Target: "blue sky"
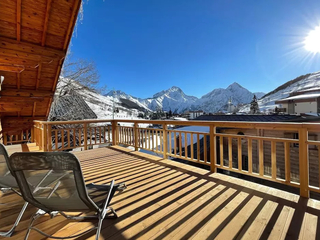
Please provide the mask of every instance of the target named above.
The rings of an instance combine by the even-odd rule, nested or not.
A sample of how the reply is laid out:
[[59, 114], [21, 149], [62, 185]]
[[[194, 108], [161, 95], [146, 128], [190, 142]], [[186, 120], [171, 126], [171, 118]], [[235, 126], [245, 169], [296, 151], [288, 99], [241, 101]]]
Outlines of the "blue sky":
[[106, 84], [109, 89], [121, 90], [134, 96], [143, 98], [150, 97], [155, 93], [173, 86], [179, 86], [186, 94], [200, 97], [216, 88], [225, 88], [232, 83], [236, 82], [254, 92], [259, 91], [268, 92], [285, 82], [303, 74], [320, 70], [320, 54], [312, 55], [304, 49], [303, 42], [309, 31], [320, 25], [320, 0], [179, 0], [92, 0], [84, 3], [84, 17], [72, 39], [71, 51], [73, 59], [82, 58], [96, 63], [101, 79], [101, 84]]

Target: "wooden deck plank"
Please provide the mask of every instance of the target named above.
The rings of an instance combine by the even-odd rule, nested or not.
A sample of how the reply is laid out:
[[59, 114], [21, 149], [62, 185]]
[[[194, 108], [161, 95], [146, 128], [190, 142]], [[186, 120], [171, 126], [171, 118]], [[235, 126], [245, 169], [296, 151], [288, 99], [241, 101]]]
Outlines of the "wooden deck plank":
[[[86, 183], [95, 183], [100, 184], [107, 183], [113, 179], [117, 182], [126, 182], [128, 188], [122, 193], [114, 197], [111, 204], [119, 215], [119, 219], [106, 219], [103, 225], [100, 239], [211, 239], [215, 238], [228, 239], [281, 239], [293, 237], [299, 237], [299, 239], [314, 239], [319, 235], [318, 231], [320, 211], [320, 202], [312, 199], [304, 200], [297, 195], [251, 182], [202, 169], [190, 165], [118, 147], [96, 149], [80, 152], [74, 152], [81, 162]], [[60, 237], [74, 235], [95, 225], [97, 221], [83, 222], [69, 221], [60, 216], [54, 218], [44, 217], [37, 220], [36, 227]], [[0, 194], [0, 202], [8, 202], [21, 201], [15, 205], [9, 206], [0, 206], [0, 230], [8, 229], [21, 208], [23, 201], [16, 194]], [[23, 239], [31, 215], [36, 209], [30, 205], [11, 239]], [[32, 231], [29, 239], [44, 239], [38, 232]], [[82, 240], [95, 238], [95, 232], [75, 239]], [[23, 150], [21, 146], [9, 146], [11, 153], [16, 151]], [[36, 146], [27, 144], [27, 150], [32, 150]]]

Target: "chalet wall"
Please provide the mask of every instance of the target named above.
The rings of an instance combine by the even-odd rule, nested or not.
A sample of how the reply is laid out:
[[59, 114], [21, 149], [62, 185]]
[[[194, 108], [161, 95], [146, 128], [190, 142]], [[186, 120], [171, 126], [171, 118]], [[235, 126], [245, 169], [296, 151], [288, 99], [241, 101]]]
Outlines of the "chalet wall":
[[295, 103], [295, 112], [296, 114], [305, 113], [317, 113], [317, 102], [315, 101], [311, 101], [313, 102], [299, 102]]

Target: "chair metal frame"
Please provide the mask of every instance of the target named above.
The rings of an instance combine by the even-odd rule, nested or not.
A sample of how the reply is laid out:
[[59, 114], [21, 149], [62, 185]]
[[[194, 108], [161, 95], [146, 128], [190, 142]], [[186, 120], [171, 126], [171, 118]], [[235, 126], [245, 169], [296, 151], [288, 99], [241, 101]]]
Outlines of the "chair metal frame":
[[[97, 185], [93, 183], [86, 185], [85, 184], [79, 160], [72, 153], [64, 152], [37, 152], [33, 153], [14, 153], [10, 158], [8, 166], [15, 176], [18, 184], [22, 190], [22, 195], [27, 202], [29, 197], [29, 203], [35, 206], [39, 209], [31, 218], [25, 237], [25, 240], [29, 237], [31, 230], [34, 230], [47, 237], [55, 239], [68, 239], [82, 236], [96, 229], [96, 240], [99, 238], [101, 231], [103, 220], [107, 218], [116, 218], [118, 217], [114, 209], [109, 206], [111, 200], [116, 191], [122, 192], [127, 186], [123, 183], [117, 185], [113, 179], [109, 185]], [[54, 160], [55, 155], [59, 157], [66, 157], [66, 160], [70, 161], [72, 166], [65, 167], [70, 171], [71, 169], [76, 178], [75, 182], [76, 184], [76, 191], [83, 202], [88, 208], [83, 211], [79, 209], [75, 212], [83, 212], [79, 215], [68, 215], [63, 212], [72, 212], [72, 209], [63, 209], [63, 211], [55, 209], [35, 200], [35, 199], [25, 188], [21, 188], [25, 183], [25, 177], [23, 173], [23, 167], [15, 167], [15, 161], [22, 161], [18, 158], [23, 158], [27, 159], [28, 156], [33, 157], [34, 162], [37, 156], [44, 159], [48, 157], [47, 162], [55, 166]], [[68, 219], [77, 220], [94, 219], [98, 219], [98, 225], [73, 236], [61, 237], [50, 235], [33, 226], [35, 220], [44, 215], [49, 214], [52, 218], [59, 214]], [[95, 189], [106, 192], [107, 196], [101, 208], [97, 206], [93, 201], [88, 194], [88, 189]], [[60, 183], [59, 180], [48, 196], [48, 200], [54, 194]], [[96, 215], [84, 216], [80, 216], [87, 211], [91, 212], [95, 211]], [[45, 166], [43, 169], [49, 170], [50, 166]], [[61, 159], [58, 161], [63, 162]], [[25, 194], [29, 196], [25, 197]]]

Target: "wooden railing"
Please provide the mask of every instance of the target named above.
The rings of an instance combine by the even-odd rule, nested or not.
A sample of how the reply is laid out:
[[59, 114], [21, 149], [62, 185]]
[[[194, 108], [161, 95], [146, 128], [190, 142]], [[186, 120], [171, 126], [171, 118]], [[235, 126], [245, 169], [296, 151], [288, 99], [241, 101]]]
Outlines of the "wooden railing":
[[[212, 172], [220, 169], [264, 179], [299, 188], [301, 196], [309, 197], [309, 191], [320, 192], [320, 156], [318, 148], [320, 147], [320, 124], [290, 123], [265, 123], [233, 122], [167, 121], [127, 120], [83, 120], [85, 121], [52, 122], [34, 121], [34, 140], [43, 151], [60, 151], [78, 148], [85, 150], [97, 145], [117, 145], [130, 146], [137, 151], [141, 149], [161, 155], [165, 158], [177, 158], [209, 166]], [[160, 127], [152, 127], [153, 124]], [[177, 124], [181, 128], [176, 128]]]
[[3, 143], [6, 145], [16, 144], [23, 143], [32, 142], [33, 140], [33, 129], [28, 129], [24, 130], [18, 131], [18, 133], [10, 134], [6, 134], [8, 133], [3, 134]]

